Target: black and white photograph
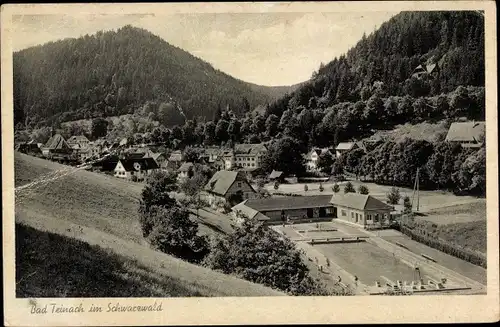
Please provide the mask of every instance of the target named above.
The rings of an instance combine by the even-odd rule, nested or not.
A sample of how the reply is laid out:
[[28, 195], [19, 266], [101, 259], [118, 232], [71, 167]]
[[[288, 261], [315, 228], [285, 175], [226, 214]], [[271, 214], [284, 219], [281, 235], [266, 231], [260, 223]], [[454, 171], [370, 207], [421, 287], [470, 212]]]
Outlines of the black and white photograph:
[[[338, 303], [360, 297], [372, 304], [399, 296], [392, 305], [415, 296], [427, 296], [412, 303], [460, 298], [475, 302], [475, 298], [490, 296], [496, 301], [491, 312], [498, 320], [498, 279], [489, 269], [498, 269], [498, 248], [487, 247], [489, 238], [498, 239], [498, 231], [489, 228], [488, 220], [498, 220], [491, 211], [489, 180], [498, 181], [496, 148], [496, 89], [496, 58], [486, 53], [486, 9], [409, 10], [385, 3], [384, 10], [365, 9], [319, 10], [271, 10], [272, 3], [252, 4], [257, 10], [239, 10], [238, 3], [224, 4], [235, 10], [122, 12], [79, 11], [26, 13], [13, 10], [8, 20], [9, 48], [2, 46], [2, 140], [7, 132], [5, 118], [10, 116], [10, 146], [2, 141], [2, 157], [9, 153], [12, 169], [10, 226], [4, 216], [4, 243], [11, 242], [14, 299], [28, 301], [19, 317], [39, 320], [59, 313], [71, 325], [71, 314], [124, 313], [138, 315], [158, 315], [169, 309], [168, 298], [253, 298], [279, 301], [280, 297], [334, 299]], [[66, 299], [104, 299], [108, 302], [57, 302]], [[4, 83], [9, 83], [10, 102], [4, 102]], [[141, 304], [131, 304], [126, 298], [141, 298]], [[4, 69], [4, 56], [10, 56], [9, 69]], [[495, 80], [485, 81], [492, 66]], [[488, 43], [496, 47], [496, 37]]]

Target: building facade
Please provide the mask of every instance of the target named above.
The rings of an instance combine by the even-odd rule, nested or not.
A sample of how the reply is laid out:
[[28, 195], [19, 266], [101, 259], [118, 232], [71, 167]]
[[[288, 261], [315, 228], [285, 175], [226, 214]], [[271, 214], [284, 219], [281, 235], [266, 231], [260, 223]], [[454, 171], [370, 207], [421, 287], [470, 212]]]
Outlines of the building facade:
[[394, 209], [393, 207], [369, 195], [365, 195], [356, 193], [349, 193], [345, 194], [334, 194], [331, 198], [330, 202], [333, 206], [333, 217], [341, 220], [361, 226], [366, 228], [369, 227], [381, 226], [389, 223], [391, 213]]
[[231, 199], [240, 195], [242, 200], [247, 199], [252, 199], [257, 197], [257, 193], [249, 183], [244, 173], [233, 171], [222, 170], [216, 172], [205, 186], [203, 197], [211, 206], [217, 206], [231, 201]]
[[235, 168], [242, 168], [246, 170], [254, 170], [260, 168], [262, 164], [263, 159], [267, 152], [267, 148], [262, 144], [236, 144], [232, 149], [226, 150], [222, 156], [224, 160], [225, 164], [225, 169], [227, 170]]
[[284, 220], [317, 219], [331, 219], [334, 215], [334, 206], [330, 203], [331, 195], [318, 195], [314, 196], [307, 196], [295, 197], [291, 196], [279, 197], [274, 197], [259, 199], [249, 199], [233, 207], [232, 210], [237, 217], [240, 212], [252, 218], [249, 214], [255, 216], [258, 212], [260, 216], [259, 220], [270, 222], [276, 222]]
[[155, 161], [151, 158], [135, 158], [131, 159], [120, 159], [117, 164], [114, 170], [114, 176], [120, 178], [131, 180], [143, 181], [145, 179], [159, 168]]

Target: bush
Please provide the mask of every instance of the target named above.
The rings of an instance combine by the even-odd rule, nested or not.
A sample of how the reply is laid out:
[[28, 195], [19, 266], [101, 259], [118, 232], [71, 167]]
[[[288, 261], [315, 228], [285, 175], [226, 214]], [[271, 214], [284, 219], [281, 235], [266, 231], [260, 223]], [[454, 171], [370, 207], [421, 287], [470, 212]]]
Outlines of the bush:
[[412, 212], [412, 204], [410, 198], [407, 196], [406, 195], [403, 199], [404, 211], [405, 214]]
[[280, 185], [278, 181], [275, 181], [274, 185], [274, 189], [277, 190], [279, 189], [279, 185]]
[[360, 185], [358, 189], [358, 193], [363, 194], [369, 194], [369, 189], [364, 185]]
[[347, 182], [344, 188], [344, 191], [345, 195], [347, 193], [355, 193], [355, 190], [353, 184], [351, 182]]
[[397, 188], [393, 186], [391, 189], [392, 190], [388, 193], [387, 194], [387, 202], [390, 204], [395, 205], [399, 203], [401, 196], [398, 188]]
[[332, 190], [334, 193], [338, 193], [340, 190], [340, 186], [336, 183], [332, 186]]
[[319, 191], [322, 192], [324, 191], [324, 188], [321, 182], [319, 185]]
[[296, 250], [295, 246], [292, 242], [260, 223], [249, 219], [243, 219], [241, 225], [236, 228], [235, 232], [225, 237], [220, 237], [212, 240], [210, 252], [202, 263], [209, 268], [229, 274], [234, 274], [247, 280], [281, 290], [292, 295], [328, 295], [327, 291], [318, 282], [311, 278], [307, 266], [303, 263], [300, 252]]
[[151, 211], [152, 216], [151, 220], [155, 222], [152, 230], [148, 237], [152, 246], [163, 252], [194, 263], [199, 263], [209, 251], [208, 244], [205, 238], [198, 235], [198, 224], [190, 219], [188, 211], [177, 206], [169, 209], [161, 208]]
[[307, 192], [308, 191], [308, 187], [306, 183], [304, 186], [304, 191]]

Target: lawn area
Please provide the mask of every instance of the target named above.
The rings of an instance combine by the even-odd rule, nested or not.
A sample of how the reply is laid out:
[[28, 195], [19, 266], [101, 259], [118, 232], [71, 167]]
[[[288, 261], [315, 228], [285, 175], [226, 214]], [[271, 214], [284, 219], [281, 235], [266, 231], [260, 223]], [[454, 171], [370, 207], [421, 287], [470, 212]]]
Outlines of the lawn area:
[[[137, 215], [140, 195], [142, 188], [142, 184], [132, 183], [102, 174], [81, 170], [79, 170], [69, 175], [65, 176], [37, 189], [23, 197], [20, 204], [16, 198], [16, 210], [37, 212], [90, 227], [94, 227], [125, 239], [139, 243], [143, 240]], [[32, 181], [48, 173], [67, 168], [69, 167], [50, 161], [21, 154], [15, 152], [15, 183], [16, 187]]]
[[439, 225], [443, 225], [459, 223], [465, 223], [479, 221], [485, 221], [487, 216], [486, 207], [486, 199], [478, 199], [478, 201], [474, 203], [458, 205], [434, 209], [428, 212], [423, 216], [418, 216], [417, 219], [429, 221], [435, 223]]
[[29, 297], [164, 297], [187, 296], [203, 296], [197, 288], [169, 277], [157, 274], [133, 260], [120, 256], [100, 247], [59, 235], [47, 232], [43, 232], [21, 224], [16, 224], [16, 297], [24, 298]]

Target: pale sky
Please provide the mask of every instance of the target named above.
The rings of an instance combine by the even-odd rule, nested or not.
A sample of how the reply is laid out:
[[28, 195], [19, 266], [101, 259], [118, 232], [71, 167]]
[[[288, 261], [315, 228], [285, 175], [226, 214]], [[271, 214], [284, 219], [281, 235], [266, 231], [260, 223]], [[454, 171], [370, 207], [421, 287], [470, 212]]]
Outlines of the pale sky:
[[208, 62], [221, 71], [245, 81], [263, 85], [289, 85], [304, 81], [310, 78], [313, 71], [317, 70], [321, 62], [326, 63], [343, 54], [358, 42], [364, 33], [369, 34], [398, 12], [390, 12], [316, 13], [237, 13], [157, 15], [35, 15], [13, 16], [13, 25], [15, 36], [12, 43], [14, 51], [56, 40], [93, 34], [100, 30], [115, 30], [128, 24], [146, 29], [159, 36], [171, 44], [179, 47]]

